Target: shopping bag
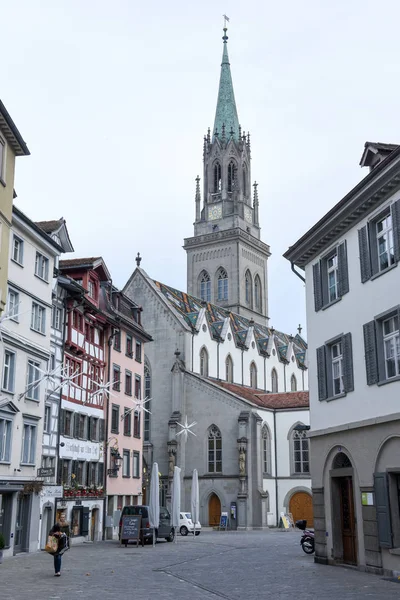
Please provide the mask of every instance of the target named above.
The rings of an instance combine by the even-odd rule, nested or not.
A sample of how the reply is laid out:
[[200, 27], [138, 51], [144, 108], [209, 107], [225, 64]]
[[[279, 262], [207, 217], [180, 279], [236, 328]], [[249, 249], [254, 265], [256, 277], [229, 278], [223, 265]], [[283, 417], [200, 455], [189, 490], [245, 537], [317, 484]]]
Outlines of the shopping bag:
[[49, 535], [45, 547], [45, 551], [52, 554], [56, 553], [58, 548], [58, 541], [56, 537], [54, 536]]

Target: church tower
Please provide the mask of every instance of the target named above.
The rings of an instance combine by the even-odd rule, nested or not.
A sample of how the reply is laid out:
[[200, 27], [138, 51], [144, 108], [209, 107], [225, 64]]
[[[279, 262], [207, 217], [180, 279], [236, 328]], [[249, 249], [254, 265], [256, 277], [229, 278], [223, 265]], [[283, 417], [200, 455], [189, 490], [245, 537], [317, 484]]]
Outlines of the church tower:
[[218, 97], [213, 131], [204, 136], [203, 159], [203, 200], [201, 196], [200, 177], [196, 177], [194, 237], [184, 239], [184, 247], [187, 253], [187, 285], [188, 293], [264, 324], [268, 319], [267, 259], [270, 255], [269, 246], [260, 240], [259, 205], [257, 183], [251, 184], [251, 163], [250, 134], [241, 130], [235, 100], [227, 47], [228, 35], [224, 27], [223, 50]]

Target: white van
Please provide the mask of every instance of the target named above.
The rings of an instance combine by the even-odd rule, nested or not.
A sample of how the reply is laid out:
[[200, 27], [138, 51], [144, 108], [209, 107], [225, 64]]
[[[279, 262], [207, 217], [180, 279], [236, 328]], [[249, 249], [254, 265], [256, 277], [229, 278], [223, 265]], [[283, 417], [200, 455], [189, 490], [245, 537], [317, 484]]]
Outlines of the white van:
[[191, 513], [187, 512], [180, 512], [180, 527], [179, 531], [182, 536], [186, 536], [190, 533], [194, 533], [195, 532], [196, 536], [200, 534], [201, 526], [199, 521], [196, 522], [196, 527], [194, 527], [194, 523], [192, 521]]

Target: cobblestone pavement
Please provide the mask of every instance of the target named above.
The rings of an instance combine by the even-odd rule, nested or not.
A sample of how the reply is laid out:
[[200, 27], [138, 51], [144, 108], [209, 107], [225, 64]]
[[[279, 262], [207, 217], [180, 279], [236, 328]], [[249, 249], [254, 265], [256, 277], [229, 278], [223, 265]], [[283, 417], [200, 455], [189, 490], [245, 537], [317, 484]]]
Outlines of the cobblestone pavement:
[[120, 547], [117, 542], [104, 542], [74, 546], [63, 558], [62, 577], [54, 578], [52, 558], [43, 552], [29, 555], [21, 555], [5, 560], [0, 567], [0, 600], [7, 600], [115, 600], [119, 598], [130, 598], [170, 600], [215, 600], [219, 598], [232, 600], [285, 599], [302, 598], [323, 600], [400, 599], [400, 584], [386, 581], [380, 577], [345, 568], [317, 565], [311, 557], [304, 554], [299, 545], [300, 532], [254, 531], [250, 532], [204, 532], [198, 537], [178, 538], [178, 544], [161, 541], [154, 547]]

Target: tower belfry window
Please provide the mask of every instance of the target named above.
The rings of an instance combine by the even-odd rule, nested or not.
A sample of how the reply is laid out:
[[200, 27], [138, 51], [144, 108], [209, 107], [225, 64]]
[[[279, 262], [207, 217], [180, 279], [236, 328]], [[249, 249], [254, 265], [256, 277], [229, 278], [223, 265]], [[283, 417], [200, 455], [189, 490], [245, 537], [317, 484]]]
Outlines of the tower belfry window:
[[217, 274], [218, 292], [218, 300], [227, 300], [228, 298], [228, 276], [226, 271], [222, 267], [218, 270]]
[[255, 278], [254, 289], [255, 301], [255, 305], [256, 309], [261, 310], [262, 306], [261, 293], [261, 282], [259, 277], [258, 274]]
[[210, 277], [207, 271], [202, 271], [201, 275], [200, 276], [200, 298], [206, 302], [210, 302], [211, 300], [211, 282]]
[[236, 171], [236, 167], [234, 161], [230, 161], [229, 165], [228, 166], [228, 192], [232, 192], [234, 190], [235, 186]]
[[221, 191], [222, 184], [221, 173], [221, 166], [218, 161], [214, 166], [214, 193], [217, 193]]
[[246, 271], [245, 278], [245, 299], [246, 303], [250, 306], [252, 306], [252, 280], [251, 275], [249, 271]]
[[246, 165], [243, 165], [242, 176], [243, 174], [243, 195], [246, 196], [247, 192], [247, 170]]

